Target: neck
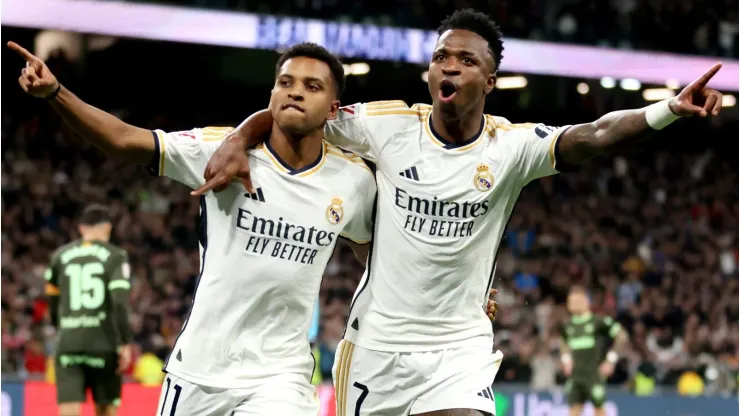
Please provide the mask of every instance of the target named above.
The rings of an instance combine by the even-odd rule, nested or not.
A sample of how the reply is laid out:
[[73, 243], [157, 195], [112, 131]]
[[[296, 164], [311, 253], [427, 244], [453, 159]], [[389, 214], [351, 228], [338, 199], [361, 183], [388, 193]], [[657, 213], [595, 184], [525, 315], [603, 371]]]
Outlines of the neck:
[[437, 134], [449, 142], [454, 143], [463, 142], [470, 139], [479, 132], [483, 115], [483, 100], [481, 103], [471, 110], [461, 115], [454, 115], [444, 112], [440, 105], [433, 106], [432, 113], [432, 125]]
[[320, 157], [322, 151], [323, 129], [320, 128], [307, 135], [295, 135], [283, 130], [274, 122], [272, 130], [272, 134], [269, 140], [270, 145], [279, 158], [285, 163], [295, 170], [299, 170], [312, 163]]
[[86, 233], [81, 236], [81, 237], [84, 242], [105, 242], [109, 239], [104, 236], [100, 234], [96, 233]]

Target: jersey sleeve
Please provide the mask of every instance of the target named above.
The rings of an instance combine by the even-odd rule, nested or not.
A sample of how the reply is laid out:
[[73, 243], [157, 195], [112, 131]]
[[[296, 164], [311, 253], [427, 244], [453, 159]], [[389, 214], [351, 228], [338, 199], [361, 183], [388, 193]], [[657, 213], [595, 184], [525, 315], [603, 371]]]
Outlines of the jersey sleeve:
[[368, 172], [361, 172], [362, 180], [357, 188], [358, 208], [357, 212], [353, 214], [340, 235], [358, 244], [364, 244], [369, 243], [372, 238], [375, 204], [377, 189], [374, 177]]
[[131, 286], [130, 281], [131, 276], [128, 255], [125, 251], [121, 251], [118, 255], [111, 259], [110, 265], [110, 278], [107, 289], [109, 293], [112, 304], [113, 317], [118, 336], [118, 341], [119, 345], [129, 344], [133, 340], [133, 335], [129, 319], [129, 294]]
[[364, 109], [364, 104], [360, 103], [356, 104], [340, 107], [336, 117], [328, 121], [324, 129], [325, 139], [330, 143], [336, 146], [349, 151], [369, 160], [375, 161], [376, 155], [371, 146], [371, 140], [365, 125], [365, 117], [361, 114]]
[[511, 132], [514, 136], [514, 145], [517, 165], [524, 184], [531, 182], [532, 180], [570, 170], [561, 159], [558, 150], [558, 142], [564, 133], [571, 126], [555, 127], [547, 126], [543, 124], [526, 123], [509, 127]]
[[390, 137], [389, 132], [395, 131], [403, 126], [408, 121], [404, 119], [410, 116], [418, 118], [421, 112], [416, 108], [409, 108], [405, 101], [395, 100], [353, 104], [346, 106], [340, 107], [336, 117], [328, 121], [324, 130], [326, 140], [332, 144], [355, 154], [376, 164], [380, 152], [386, 140]]
[[600, 323], [600, 331], [603, 335], [612, 339], [621, 331], [621, 325], [616, 321], [612, 317], [606, 316], [601, 318]]
[[155, 155], [154, 159], [148, 168], [152, 174], [168, 177], [195, 189], [201, 186], [204, 182], [203, 175], [209, 159], [220, 145], [225, 136], [233, 130], [233, 128], [216, 127], [208, 127], [184, 131], [167, 133], [158, 129], [152, 132], [155, 145]]

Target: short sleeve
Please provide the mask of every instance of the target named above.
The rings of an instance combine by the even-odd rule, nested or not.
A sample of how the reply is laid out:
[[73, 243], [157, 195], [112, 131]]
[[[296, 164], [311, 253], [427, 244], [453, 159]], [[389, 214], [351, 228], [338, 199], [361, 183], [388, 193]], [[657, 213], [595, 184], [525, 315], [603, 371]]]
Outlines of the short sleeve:
[[616, 321], [612, 317], [606, 316], [601, 318], [601, 325], [602, 333], [610, 338], [614, 338], [619, 333], [621, 329], [621, 325]]
[[152, 132], [155, 143], [155, 155], [154, 159], [148, 168], [152, 174], [168, 177], [184, 184], [192, 188], [198, 188], [204, 183], [203, 174], [210, 158], [215, 152], [226, 135], [231, 132], [233, 128], [208, 127], [201, 129], [167, 133], [157, 129]]
[[340, 107], [335, 118], [327, 121], [324, 131], [326, 140], [330, 143], [336, 146], [356, 154], [361, 157], [376, 162], [376, 155], [371, 146], [371, 139], [366, 128], [363, 112], [365, 104], [357, 103], [356, 104]]
[[357, 207], [357, 212], [353, 214], [340, 235], [356, 243], [361, 244], [369, 243], [372, 238], [374, 217], [375, 201], [377, 189], [374, 177], [369, 172], [361, 172], [363, 179], [358, 189], [357, 196], [359, 200]]
[[116, 256], [110, 264], [111, 270], [111, 277], [108, 283], [108, 291], [121, 290], [129, 290], [131, 286], [130, 282], [131, 274], [131, 270], [128, 255], [126, 252], [122, 252]]
[[558, 142], [564, 133], [571, 126], [555, 127], [547, 126], [543, 124], [526, 124], [517, 126], [512, 132], [515, 136], [518, 167], [524, 184], [539, 178], [552, 175], [569, 170], [560, 159], [558, 152]]

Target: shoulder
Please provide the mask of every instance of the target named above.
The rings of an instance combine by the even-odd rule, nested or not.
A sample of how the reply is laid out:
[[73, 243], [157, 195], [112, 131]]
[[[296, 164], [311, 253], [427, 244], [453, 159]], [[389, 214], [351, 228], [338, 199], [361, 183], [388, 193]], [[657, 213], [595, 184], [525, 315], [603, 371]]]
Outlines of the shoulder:
[[50, 257], [51, 258], [51, 262], [55, 262], [56, 261], [60, 258], [63, 253], [77, 245], [78, 241], [73, 241], [63, 245], [58, 247], [58, 248], [53, 251]]
[[370, 180], [374, 181], [374, 175], [373, 171], [363, 159], [357, 155], [324, 141], [327, 160], [329, 160], [333, 163], [338, 165], [340, 169], [348, 171], [351, 174], [360, 177], [363, 181]]
[[164, 132], [160, 130], [155, 130], [156, 134], [164, 136], [169, 140], [176, 140], [200, 142], [220, 142], [230, 133], [236, 129], [232, 127], [223, 127], [207, 126], [209, 127], [195, 128], [189, 130], [169, 132]]
[[381, 101], [369, 102], [352, 106], [342, 107], [351, 111], [356, 111], [367, 119], [375, 119], [392, 117], [401, 119], [406, 118], [414, 120], [421, 120], [431, 112], [431, 106], [426, 104], [416, 104], [409, 106], [406, 102], [399, 100], [392, 100], [388, 101]]

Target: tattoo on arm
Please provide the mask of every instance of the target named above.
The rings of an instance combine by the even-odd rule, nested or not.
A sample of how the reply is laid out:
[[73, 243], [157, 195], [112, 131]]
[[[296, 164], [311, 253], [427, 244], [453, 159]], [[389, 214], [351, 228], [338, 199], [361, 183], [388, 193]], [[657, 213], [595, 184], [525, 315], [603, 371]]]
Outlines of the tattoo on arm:
[[648, 124], [645, 117], [645, 108], [619, 111], [607, 113], [594, 122], [572, 126], [563, 133], [558, 143], [558, 151], [564, 162], [570, 165], [582, 164], [592, 158], [612, 152], [617, 149], [637, 143], [645, 139], [655, 132]]

